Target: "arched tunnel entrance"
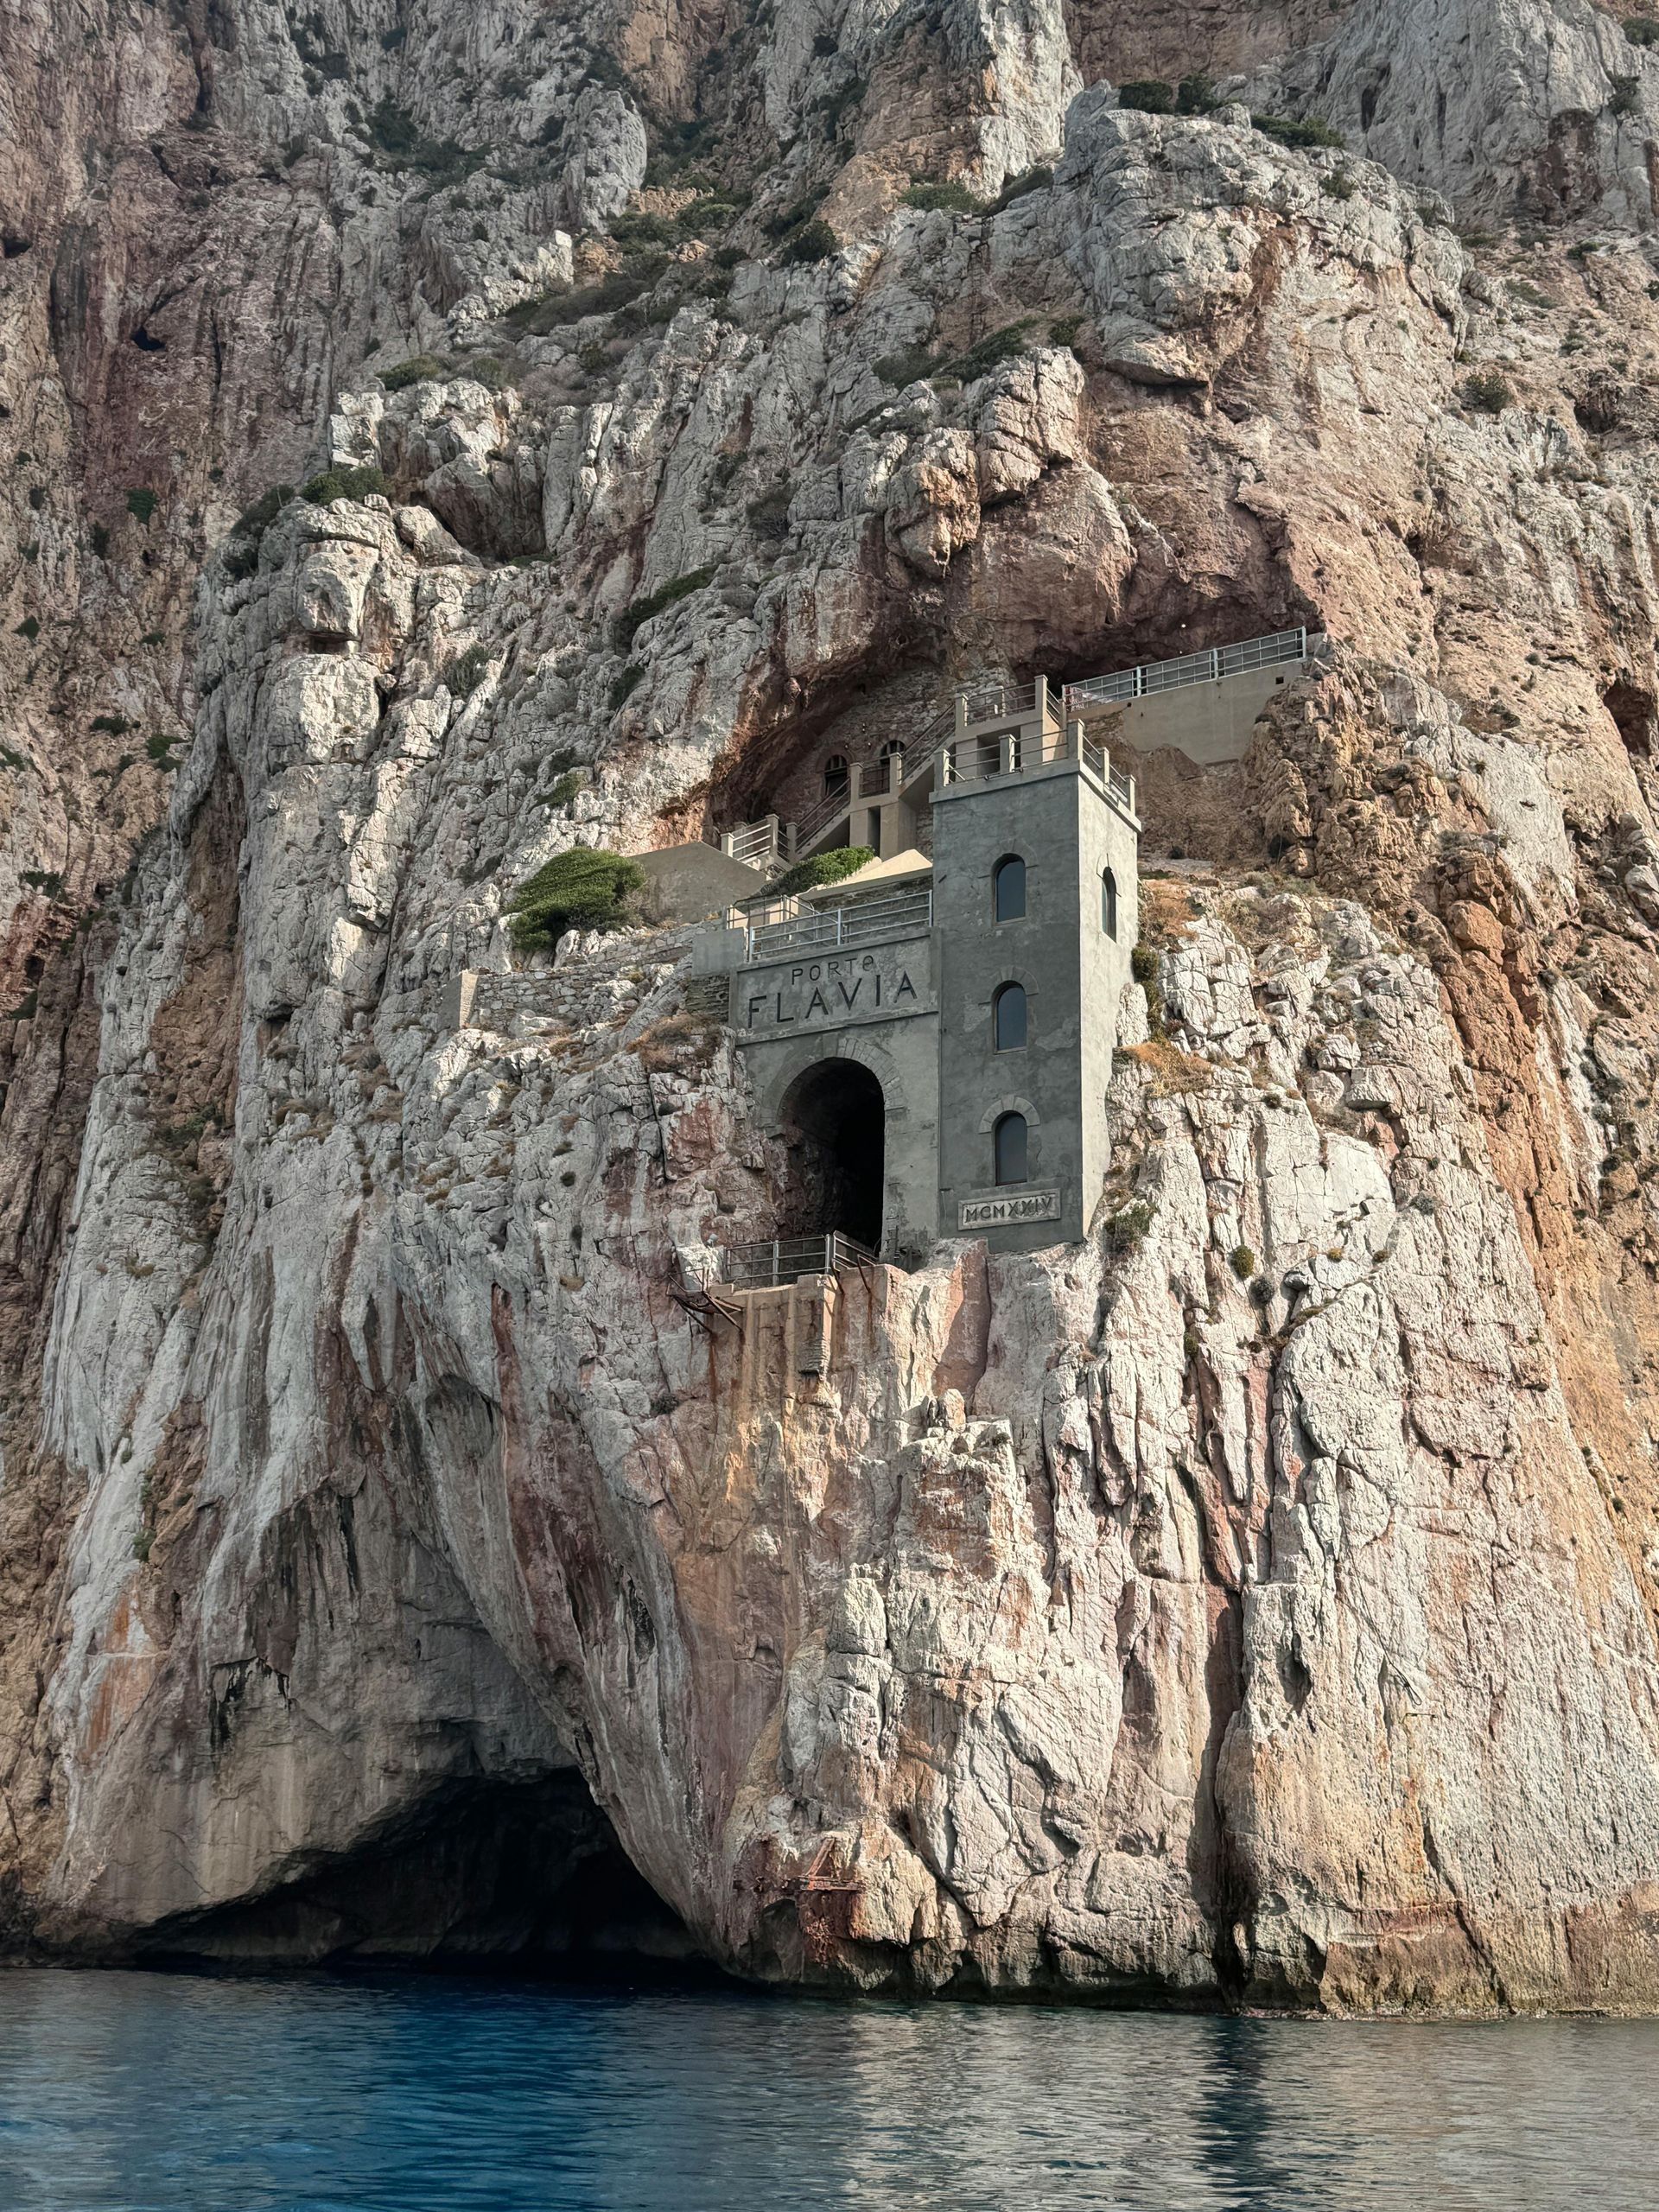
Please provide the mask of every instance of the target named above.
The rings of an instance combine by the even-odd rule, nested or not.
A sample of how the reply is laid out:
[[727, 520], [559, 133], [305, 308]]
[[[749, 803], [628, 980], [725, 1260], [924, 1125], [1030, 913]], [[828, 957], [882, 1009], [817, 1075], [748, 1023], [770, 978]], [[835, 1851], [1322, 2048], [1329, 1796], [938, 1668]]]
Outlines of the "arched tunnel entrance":
[[839, 1231], [876, 1252], [880, 1249], [883, 1221], [886, 1103], [880, 1082], [868, 1068], [849, 1058], [831, 1058], [806, 1069], [791, 1085], [781, 1103], [780, 1118], [788, 1154], [787, 1179], [779, 1224], [783, 1234], [799, 1235]]

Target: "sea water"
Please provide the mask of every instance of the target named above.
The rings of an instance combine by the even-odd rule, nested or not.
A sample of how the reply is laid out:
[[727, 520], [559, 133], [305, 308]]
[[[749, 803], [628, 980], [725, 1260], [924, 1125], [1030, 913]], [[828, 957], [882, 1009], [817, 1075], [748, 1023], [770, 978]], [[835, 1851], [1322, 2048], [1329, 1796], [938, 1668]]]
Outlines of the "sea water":
[[409, 1975], [238, 1978], [22, 1969], [0, 1973], [0, 2209], [8, 2212], [656, 2212], [835, 2207], [1217, 2212], [1233, 2207], [1560, 2212], [1560, 2207], [1651, 2208], [1659, 2198], [1652, 2129], [1659, 2102], [1659, 2023], [1561, 2021], [1452, 2024], [1271, 2021], [1039, 2007], [811, 2001], [711, 1988], [580, 1988]]

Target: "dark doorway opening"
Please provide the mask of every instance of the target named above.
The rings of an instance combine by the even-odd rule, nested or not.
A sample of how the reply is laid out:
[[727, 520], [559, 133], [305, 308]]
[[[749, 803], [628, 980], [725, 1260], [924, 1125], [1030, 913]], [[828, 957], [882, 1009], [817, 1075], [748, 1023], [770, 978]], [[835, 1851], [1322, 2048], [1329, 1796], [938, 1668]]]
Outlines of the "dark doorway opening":
[[784, 1096], [781, 1118], [790, 1161], [779, 1231], [789, 1236], [839, 1231], [876, 1252], [880, 1249], [885, 1173], [885, 1099], [879, 1079], [867, 1068], [853, 1060], [836, 1058], [818, 1063], [798, 1077]]

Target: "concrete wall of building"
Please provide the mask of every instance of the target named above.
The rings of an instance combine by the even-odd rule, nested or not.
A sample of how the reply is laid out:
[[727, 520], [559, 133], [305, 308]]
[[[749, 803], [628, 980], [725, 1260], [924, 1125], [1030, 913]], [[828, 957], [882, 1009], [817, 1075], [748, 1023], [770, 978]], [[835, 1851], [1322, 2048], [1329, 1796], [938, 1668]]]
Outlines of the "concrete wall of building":
[[1293, 662], [1246, 671], [1211, 683], [1192, 684], [1124, 703], [1120, 713], [1094, 732], [1108, 744], [1142, 752], [1167, 747], [1178, 748], [1200, 766], [1243, 759], [1248, 749], [1255, 721], [1265, 704], [1279, 690], [1305, 674], [1305, 664]]
[[695, 842], [630, 855], [646, 879], [643, 902], [651, 920], [665, 923], [695, 921], [720, 912], [741, 899], [755, 896], [766, 890], [766, 876], [704, 842]]
[[[1138, 938], [1138, 833], [1130, 822], [1085, 779], [1082, 782], [1079, 804], [1079, 975], [1082, 1014], [1079, 1071], [1082, 1124], [1082, 1221], [1085, 1233], [1091, 1224], [1111, 1155], [1106, 1108], [1122, 996], [1132, 976], [1132, 954]], [[1108, 931], [1103, 879], [1109, 868], [1116, 887], [1116, 931]]]
[[[984, 1234], [995, 1249], [1028, 1249], [1080, 1238], [1084, 1232], [1084, 1135], [1081, 1107], [1084, 1027], [1080, 976], [1083, 873], [1080, 808], [1101, 804], [1072, 762], [1016, 779], [947, 786], [933, 801], [935, 926], [940, 953], [938, 1234]], [[961, 1207], [1019, 1194], [995, 1185], [992, 1130], [1001, 1113], [1023, 1112], [1030, 1130], [1027, 1195], [1057, 1192], [1057, 1218], [964, 1230]], [[1028, 1043], [1022, 1051], [995, 1051], [991, 1006], [997, 988], [1006, 981], [1023, 983], [1027, 997]], [[994, 874], [998, 860], [1011, 854], [1027, 863], [1027, 911], [1023, 918], [998, 924], [995, 918]]]
[[885, 1107], [882, 1257], [906, 1266], [918, 1263], [933, 1243], [939, 1141], [937, 942], [926, 934], [874, 945], [796, 956], [740, 970], [732, 979], [731, 1020], [753, 1087], [755, 1122], [772, 1133], [782, 1128], [785, 1096], [799, 1077], [826, 1058], [854, 1059], [870, 1070], [881, 1085]]

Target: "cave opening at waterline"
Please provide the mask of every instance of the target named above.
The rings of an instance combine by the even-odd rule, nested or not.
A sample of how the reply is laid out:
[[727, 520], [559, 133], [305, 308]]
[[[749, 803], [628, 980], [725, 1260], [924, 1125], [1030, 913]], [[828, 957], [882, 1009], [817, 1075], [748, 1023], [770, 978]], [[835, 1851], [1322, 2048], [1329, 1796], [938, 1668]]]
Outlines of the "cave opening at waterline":
[[162, 1966], [300, 1967], [395, 1964], [582, 1980], [707, 1971], [687, 1930], [635, 1869], [578, 1773], [569, 1770], [525, 1779], [482, 1778], [445, 1783], [371, 1839], [323, 1855], [262, 1894], [149, 1928], [133, 1947], [138, 1962]]
[[886, 1102], [880, 1081], [868, 1068], [852, 1059], [834, 1058], [816, 1064], [795, 1079], [782, 1101], [781, 1122], [788, 1154], [788, 1172], [779, 1222], [779, 1233], [787, 1236], [842, 1233], [874, 1252], [881, 1247], [885, 1170]]

